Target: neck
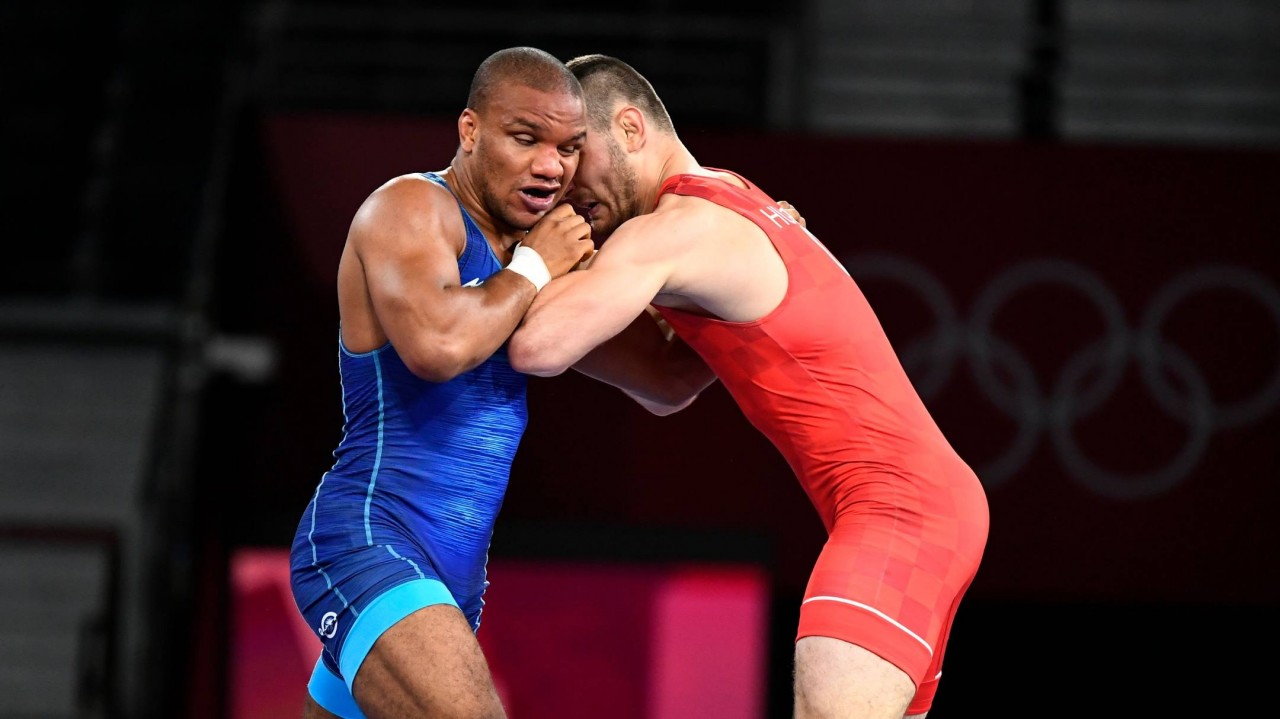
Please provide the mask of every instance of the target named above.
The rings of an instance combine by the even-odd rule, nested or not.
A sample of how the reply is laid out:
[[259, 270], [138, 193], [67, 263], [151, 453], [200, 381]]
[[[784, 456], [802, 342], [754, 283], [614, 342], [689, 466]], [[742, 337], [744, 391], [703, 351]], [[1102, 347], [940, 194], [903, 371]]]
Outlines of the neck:
[[491, 215], [480, 198], [476, 187], [465, 164], [456, 157], [446, 169], [436, 173], [443, 178], [472, 219], [476, 223], [495, 252], [501, 257], [505, 257], [516, 243], [523, 239], [527, 231], [523, 229], [513, 227]]
[[651, 183], [641, 183], [646, 189], [641, 199], [641, 207], [648, 207], [650, 212], [655, 208], [658, 200], [658, 193], [663, 184], [672, 176], [700, 171], [701, 167], [692, 154], [679, 140], [673, 140], [668, 150], [661, 155], [660, 160], [656, 165], [656, 180]]

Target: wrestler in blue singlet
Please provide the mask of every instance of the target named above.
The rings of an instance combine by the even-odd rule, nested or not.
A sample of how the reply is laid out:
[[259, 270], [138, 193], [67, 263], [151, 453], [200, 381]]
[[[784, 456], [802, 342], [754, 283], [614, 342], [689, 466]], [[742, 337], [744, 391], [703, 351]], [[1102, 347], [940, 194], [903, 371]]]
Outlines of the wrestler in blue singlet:
[[[445, 603], [457, 605], [475, 630], [479, 625], [486, 580], [487, 555], [495, 521], [506, 491], [511, 464], [527, 421], [527, 376], [512, 370], [503, 348], [475, 368], [444, 383], [429, 382], [410, 373], [390, 343], [365, 354], [348, 352], [339, 335], [339, 356], [345, 433], [334, 454], [335, 464], [322, 478], [297, 527], [291, 553], [292, 587], [297, 606], [325, 646], [310, 683], [311, 694], [326, 708], [343, 716], [361, 716], [349, 694], [354, 675], [376, 639], [393, 624], [424, 606]], [[466, 246], [458, 262], [462, 284], [481, 282], [503, 268], [479, 228], [459, 202], [466, 230]], [[440, 176], [423, 172], [424, 177], [447, 188]]]

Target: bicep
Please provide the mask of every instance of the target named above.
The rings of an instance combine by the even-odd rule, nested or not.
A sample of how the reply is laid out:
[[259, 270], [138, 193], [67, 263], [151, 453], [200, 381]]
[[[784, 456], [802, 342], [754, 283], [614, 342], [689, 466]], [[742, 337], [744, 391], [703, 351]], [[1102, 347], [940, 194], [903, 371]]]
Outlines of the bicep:
[[421, 187], [397, 188], [404, 192], [362, 209], [352, 227], [352, 241], [361, 265], [373, 318], [411, 371], [424, 379], [442, 382], [476, 366], [496, 351], [515, 328], [535, 292], [531, 283], [513, 273], [496, 273], [477, 287], [461, 287], [458, 262], [467, 234], [451, 197], [433, 197]]
[[393, 344], [403, 347], [411, 337], [448, 332], [451, 323], [447, 292], [460, 284], [455, 247], [440, 227], [393, 220], [371, 223], [354, 230], [357, 253], [363, 268], [369, 298], [378, 321]]

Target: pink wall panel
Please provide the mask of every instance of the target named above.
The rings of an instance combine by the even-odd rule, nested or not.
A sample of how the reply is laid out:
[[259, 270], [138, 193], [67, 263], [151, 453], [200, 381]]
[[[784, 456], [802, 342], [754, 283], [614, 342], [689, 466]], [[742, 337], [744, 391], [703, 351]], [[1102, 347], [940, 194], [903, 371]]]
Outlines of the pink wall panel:
[[[681, 563], [643, 564], [522, 561], [493, 561], [489, 568], [490, 588], [478, 636], [511, 719], [566, 719], [608, 716], [612, 719], [761, 719], [764, 714], [767, 635], [770, 578], [756, 566]], [[230, 644], [229, 719], [271, 719], [300, 716], [305, 687], [321, 645], [299, 616], [289, 593], [288, 553], [282, 549], [243, 549], [231, 559], [232, 633]]]

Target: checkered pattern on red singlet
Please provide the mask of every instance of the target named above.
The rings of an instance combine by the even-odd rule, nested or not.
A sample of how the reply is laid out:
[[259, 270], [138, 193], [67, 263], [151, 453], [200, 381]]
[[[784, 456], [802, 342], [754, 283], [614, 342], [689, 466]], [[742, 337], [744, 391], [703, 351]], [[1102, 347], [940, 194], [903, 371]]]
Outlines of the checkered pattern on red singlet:
[[709, 176], [680, 175], [670, 178], [659, 192], [701, 197], [732, 210], [758, 225], [768, 236], [788, 269], [788, 289], [779, 307], [753, 322], [728, 322], [667, 308], [658, 308], [674, 330], [708, 362], [749, 420], [783, 453], [832, 536], [811, 578], [800, 631], [842, 637], [891, 657], [919, 682], [938, 666], [955, 604], [973, 577], [985, 545], [988, 519], [985, 496], [975, 475], [947, 442], [913, 387], [876, 316], [854, 280], [816, 238], [777, 209], [777, 203], [749, 182], [746, 190]]

